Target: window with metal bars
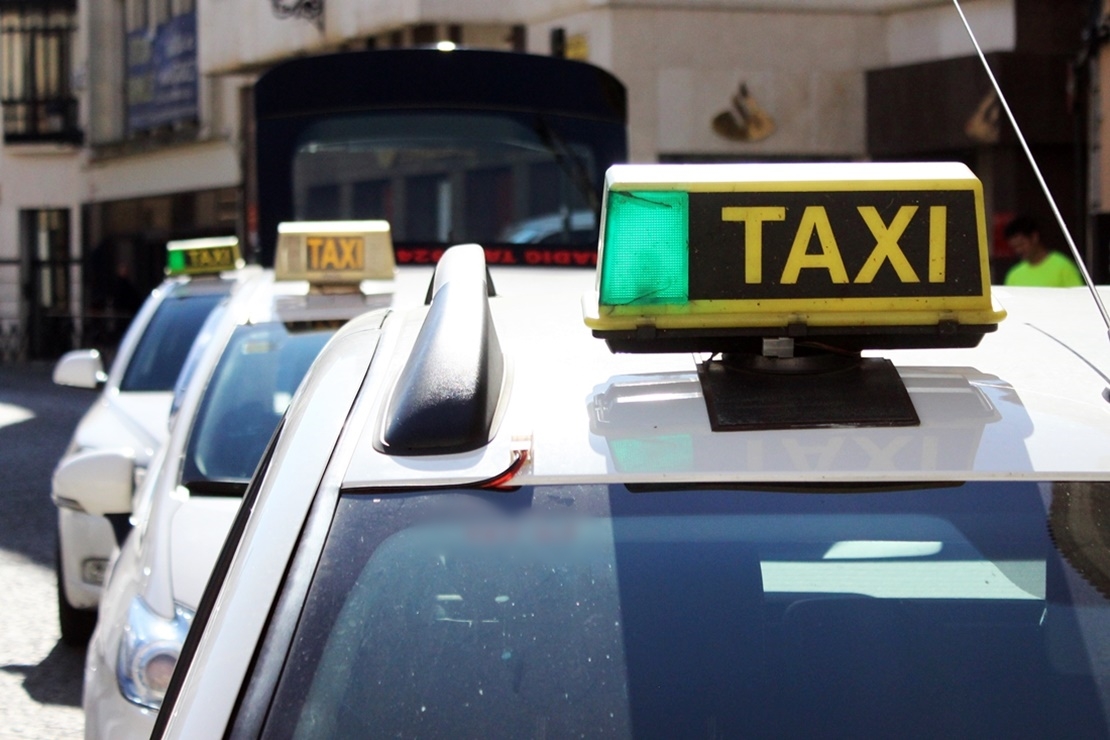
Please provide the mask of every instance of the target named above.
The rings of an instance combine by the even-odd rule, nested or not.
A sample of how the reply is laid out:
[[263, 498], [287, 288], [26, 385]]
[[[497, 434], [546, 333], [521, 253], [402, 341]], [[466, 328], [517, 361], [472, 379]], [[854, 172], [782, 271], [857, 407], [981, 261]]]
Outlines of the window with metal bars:
[[6, 143], [45, 141], [80, 142], [81, 136], [78, 121], [77, 101], [71, 86], [72, 39], [76, 26], [76, 0], [0, 0], [0, 104], [3, 110], [4, 139]]

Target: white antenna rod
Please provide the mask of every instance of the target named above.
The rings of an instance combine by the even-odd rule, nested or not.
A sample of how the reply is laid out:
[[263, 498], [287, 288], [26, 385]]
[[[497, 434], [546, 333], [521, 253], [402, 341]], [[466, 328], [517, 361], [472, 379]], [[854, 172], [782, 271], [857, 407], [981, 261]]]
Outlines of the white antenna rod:
[[1080, 253], [1065, 223], [1018, 124], [974, 34], [958, 0], [952, 0], [955, 6], [1000, 102], [1043, 191], [1068, 244], [1074, 259], [1101, 313], [1105, 325], [1110, 335], [1110, 316], [1094, 285]]

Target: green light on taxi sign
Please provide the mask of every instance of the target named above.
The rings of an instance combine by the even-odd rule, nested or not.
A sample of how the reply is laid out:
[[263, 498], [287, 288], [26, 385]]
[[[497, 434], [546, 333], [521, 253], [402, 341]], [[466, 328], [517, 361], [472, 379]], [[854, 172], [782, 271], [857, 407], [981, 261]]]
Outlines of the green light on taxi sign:
[[606, 224], [601, 291], [604, 301], [609, 305], [668, 303], [685, 303], [688, 299], [688, 194], [684, 192], [650, 191], [640, 192], [617, 192], [610, 194]]
[[[811, 164], [665, 165], [617, 165], [607, 172], [596, 295], [587, 304], [585, 322], [600, 336], [612, 337], [614, 332], [647, 336], [774, 336], [952, 334], [980, 335], [994, 329], [1005, 313], [993, 304], [990, 291], [982, 185], [966, 166], [958, 163], [819, 163]], [[943, 338], [917, 341], [917, 346], [943, 346]], [[876, 338], [872, 346], [900, 346], [897, 341]], [[966, 336], [954, 343], [967, 346]]]
[[165, 272], [169, 276], [217, 274], [243, 267], [244, 263], [239, 250], [238, 239], [234, 237], [213, 237], [184, 240], [176, 240], [168, 242]]
[[166, 270], [168, 274], [183, 274], [186, 268], [186, 259], [184, 253], [177, 251], [167, 251], [167, 266]]

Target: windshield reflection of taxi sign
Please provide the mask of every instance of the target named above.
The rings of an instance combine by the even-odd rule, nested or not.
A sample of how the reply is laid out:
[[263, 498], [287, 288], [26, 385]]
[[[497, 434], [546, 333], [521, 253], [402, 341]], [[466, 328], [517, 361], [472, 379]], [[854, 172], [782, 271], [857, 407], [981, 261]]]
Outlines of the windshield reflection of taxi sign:
[[[607, 171], [595, 305], [587, 300], [585, 321], [599, 337], [615, 337], [795, 336], [856, 335], [865, 346], [973, 346], [1006, 315], [991, 300], [982, 187], [970, 170], [960, 163], [821, 163], [813, 164], [617, 165]], [[915, 337], [902, 343], [894, 337]]]
[[285, 222], [279, 224], [275, 269], [278, 280], [304, 280], [316, 284], [356, 284], [364, 280], [388, 280], [393, 278], [395, 266], [390, 226], [385, 220], [351, 220], [347, 221], [319, 221]]
[[167, 243], [167, 258], [165, 272], [169, 276], [215, 274], [243, 267], [244, 263], [241, 256], [237, 237], [213, 237], [171, 241]]

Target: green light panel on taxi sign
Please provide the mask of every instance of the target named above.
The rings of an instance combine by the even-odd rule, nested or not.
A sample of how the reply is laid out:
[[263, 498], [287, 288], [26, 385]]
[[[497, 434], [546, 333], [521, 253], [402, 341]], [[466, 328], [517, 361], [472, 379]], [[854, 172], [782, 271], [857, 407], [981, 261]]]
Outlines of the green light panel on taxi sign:
[[683, 304], [689, 299], [688, 264], [688, 238], [689, 198], [685, 191], [646, 191], [640, 192], [610, 191], [606, 208], [605, 237], [600, 289], [601, 302], [607, 305]]
[[179, 251], [170, 251], [167, 255], [167, 262], [166, 269], [169, 274], [180, 274], [184, 272], [186, 267], [186, 259], [184, 253]]

